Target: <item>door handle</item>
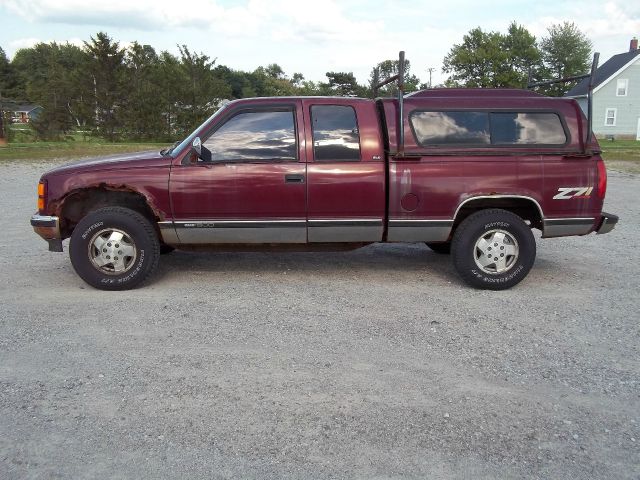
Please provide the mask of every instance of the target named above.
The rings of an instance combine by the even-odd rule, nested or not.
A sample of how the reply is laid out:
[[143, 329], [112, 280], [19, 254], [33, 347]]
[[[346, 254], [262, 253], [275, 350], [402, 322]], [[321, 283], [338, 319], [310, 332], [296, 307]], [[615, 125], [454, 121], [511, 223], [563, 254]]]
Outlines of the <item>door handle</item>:
[[285, 183], [304, 183], [305, 178], [303, 174], [286, 174], [285, 177]]

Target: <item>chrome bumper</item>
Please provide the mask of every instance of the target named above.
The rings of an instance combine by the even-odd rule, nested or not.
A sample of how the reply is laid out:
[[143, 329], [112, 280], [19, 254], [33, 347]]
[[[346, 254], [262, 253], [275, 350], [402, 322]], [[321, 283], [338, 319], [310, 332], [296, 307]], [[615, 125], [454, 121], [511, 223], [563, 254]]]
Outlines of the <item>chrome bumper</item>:
[[60, 230], [59, 217], [53, 216], [43, 216], [35, 213], [31, 218], [31, 225], [36, 233], [49, 243], [49, 251], [59, 252], [63, 252]]
[[611, 232], [617, 223], [619, 219], [618, 215], [611, 214], [604, 212], [602, 212], [601, 220], [598, 228], [597, 229], [597, 234], [605, 234]]

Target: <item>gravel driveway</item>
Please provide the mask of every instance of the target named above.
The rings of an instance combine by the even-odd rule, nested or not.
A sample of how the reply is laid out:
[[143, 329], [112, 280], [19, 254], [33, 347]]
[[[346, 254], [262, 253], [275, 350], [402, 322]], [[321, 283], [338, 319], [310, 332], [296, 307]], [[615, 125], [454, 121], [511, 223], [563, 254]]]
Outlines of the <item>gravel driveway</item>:
[[102, 292], [87, 287], [73, 272], [67, 254], [51, 253], [27, 223], [35, 208], [37, 178], [51, 163], [0, 163], [0, 199], [3, 209], [0, 248], [0, 478], [303, 478], [461, 478], [638, 479], [640, 475], [640, 421], [639, 302], [640, 176], [610, 172], [606, 210], [621, 215], [621, 224], [609, 235], [539, 240], [537, 262], [527, 279], [509, 292], [472, 291], [459, 281], [448, 259], [420, 245], [377, 245], [346, 253], [250, 254], [208, 254], [175, 252], [162, 258], [157, 276], [143, 288], [126, 292]]

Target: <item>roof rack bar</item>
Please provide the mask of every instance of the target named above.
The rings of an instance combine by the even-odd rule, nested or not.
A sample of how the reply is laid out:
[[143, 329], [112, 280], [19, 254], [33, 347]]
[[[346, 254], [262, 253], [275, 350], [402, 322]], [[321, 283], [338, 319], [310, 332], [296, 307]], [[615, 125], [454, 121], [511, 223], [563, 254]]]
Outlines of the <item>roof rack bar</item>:
[[404, 157], [404, 91], [404, 78], [405, 56], [405, 51], [399, 51], [398, 78], [398, 123], [399, 127], [398, 144], [398, 148], [397, 157]]
[[404, 50], [399, 52], [398, 74], [395, 75], [379, 83], [379, 70], [376, 68], [374, 72], [373, 84], [372, 89], [374, 98], [378, 96], [378, 91], [380, 88], [393, 82], [397, 82], [398, 90], [398, 118], [397, 122], [398, 128], [398, 134], [397, 157], [404, 157], [404, 92], [405, 54]]
[[373, 88], [374, 97], [377, 96], [378, 90], [382, 87], [393, 82], [394, 82], [399, 79], [399, 75], [395, 75], [391, 77], [382, 82], [375, 84]]
[[[575, 76], [567, 77], [561, 79], [531, 83], [530, 80], [527, 86], [527, 90], [531, 88], [569, 82], [589, 78], [588, 87], [587, 122], [587, 131], [583, 149], [586, 154], [592, 139], [592, 128], [593, 116], [592, 112], [593, 106], [593, 90], [595, 73], [598, 67], [599, 57], [599, 52], [594, 52], [592, 65], [590, 73]], [[531, 69], [529, 72], [529, 81], [532, 77]]]
[[585, 144], [585, 152], [591, 142], [592, 138], [592, 128], [593, 116], [592, 112], [593, 108], [593, 86], [595, 73], [598, 67], [599, 57], [599, 52], [595, 52], [594, 55], [592, 64], [591, 73], [589, 77], [588, 96], [588, 129]]
[[564, 83], [582, 79], [587, 78], [591, 76], [591, 74], [584, 74], [580, 75], [562, 78], [562, 79], [546, 81], [536, 82], [529, 82], [526, 89], [530, 89], [535, 87], [552, 85], [558, 83]]

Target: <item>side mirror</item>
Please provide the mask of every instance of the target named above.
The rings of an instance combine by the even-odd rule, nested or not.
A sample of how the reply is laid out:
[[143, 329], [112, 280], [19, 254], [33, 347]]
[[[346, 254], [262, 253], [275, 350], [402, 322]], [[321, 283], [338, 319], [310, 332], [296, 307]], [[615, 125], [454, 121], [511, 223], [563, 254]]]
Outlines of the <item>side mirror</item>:
[[199, 157], [201, 157], [202, 153], [202, 143], [200, 137], [195, 137], [192, 143], [192, 147]]

